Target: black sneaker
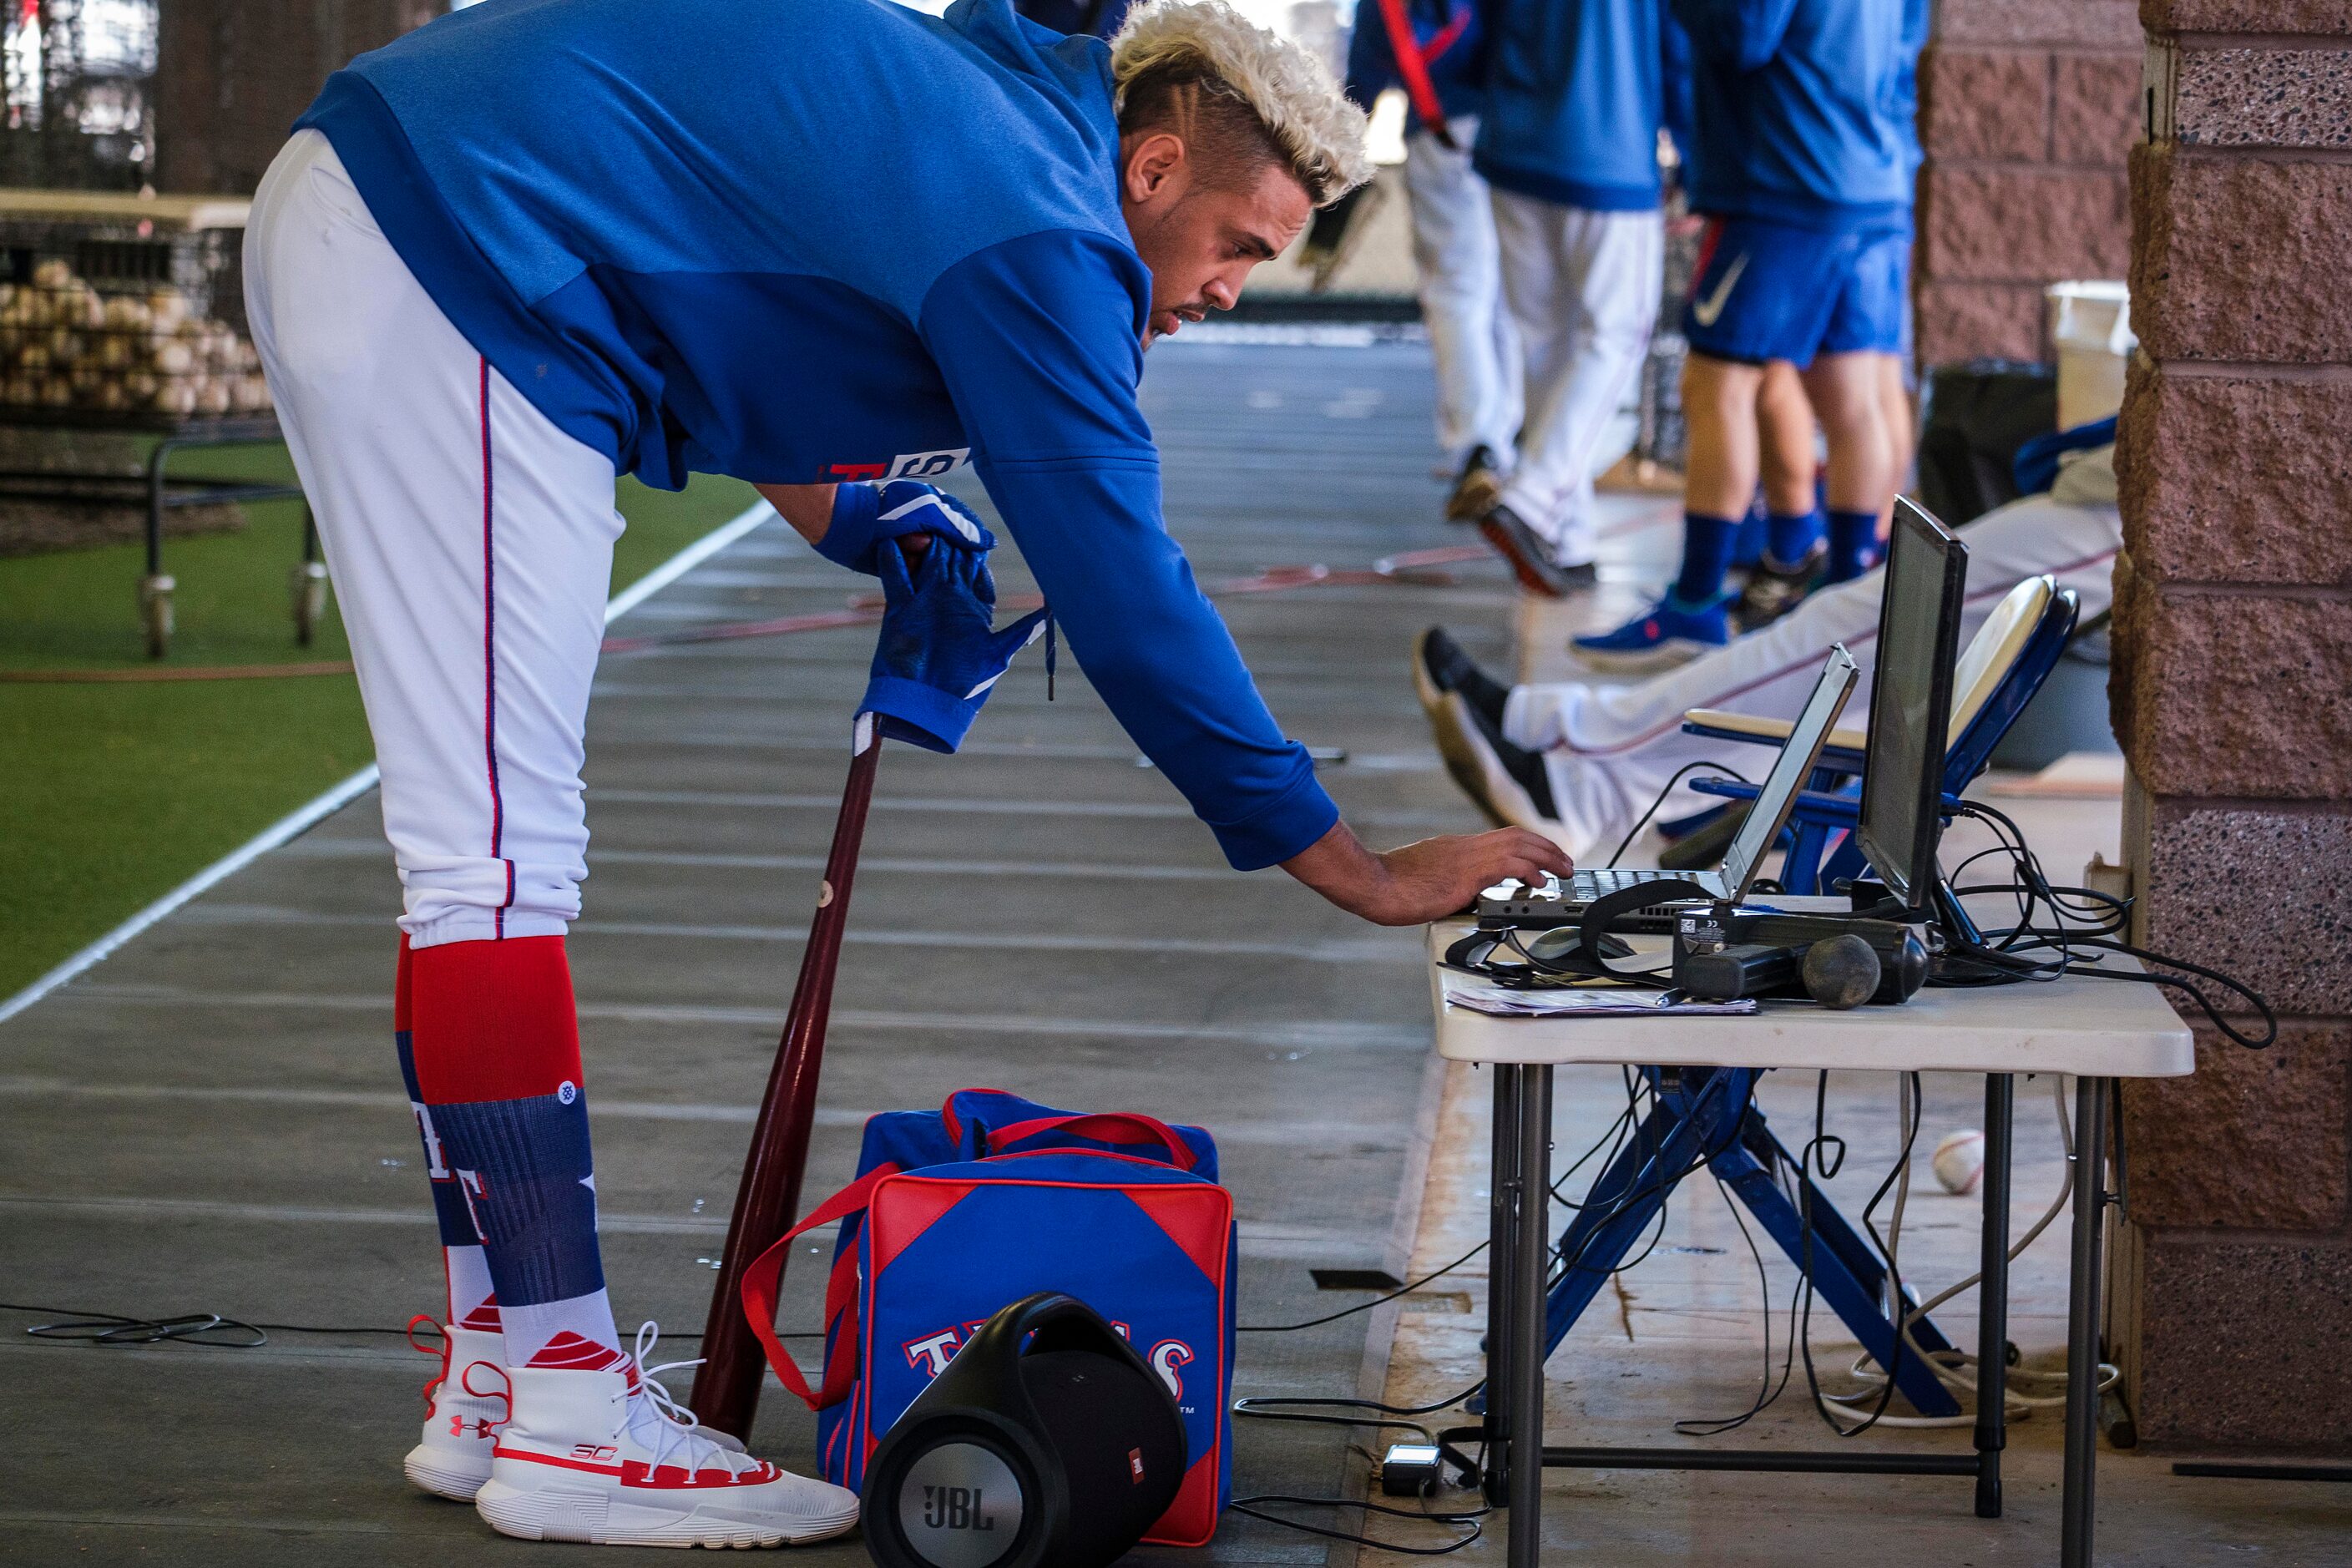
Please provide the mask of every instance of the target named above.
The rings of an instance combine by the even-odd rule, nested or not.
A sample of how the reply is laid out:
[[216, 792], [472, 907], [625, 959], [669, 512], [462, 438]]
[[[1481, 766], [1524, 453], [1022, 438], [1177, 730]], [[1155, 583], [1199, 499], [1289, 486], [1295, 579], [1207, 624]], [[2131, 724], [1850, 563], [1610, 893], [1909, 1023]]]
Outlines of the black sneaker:
[[1414, 642], [1413, 670], [1417, 694], [1425, 710], [1434, 710], [1448, 693], [1456, 693], [1499, 729], [1511, 688], [1489, 677], [1445, 630], [1433, 626], [1418, 636]]
[[1485, 444], [1475, 445], [1465, 458], [1444, 512], [1449, 522], [1475, 523], [1499, 502], [1503, 487], [1502, 469], [1496, 453]]
[[1496, 504], [1481, 516], [1478, 526], [1484, 538], [1511, 567], [1519, 584], [1529, 592], [1559, 599], [1576, 590], [1592, 588], [1597, 583], [1597, 569], [1592, 562], [1562, 565], [1552, 559], [1549, 545], [1507, 505]]
[[1554, 799], [1541, 756], [1513, 744], [1457, 691], [1450, 693], [1429, 711], [1433, 733], [1450, 775], [1488, 818], [1498, 826], [1518, 826], [1558, 837]]
[[1826, 561], [1826, 545], [1817, 541], [1801, 563], [1791, 567], [1783, 567], [1767, 552], [1759, 558], [1733, 611], [1741, 631], [1751, 632], [1773, 623], [1792, 611], [1820, 585]]

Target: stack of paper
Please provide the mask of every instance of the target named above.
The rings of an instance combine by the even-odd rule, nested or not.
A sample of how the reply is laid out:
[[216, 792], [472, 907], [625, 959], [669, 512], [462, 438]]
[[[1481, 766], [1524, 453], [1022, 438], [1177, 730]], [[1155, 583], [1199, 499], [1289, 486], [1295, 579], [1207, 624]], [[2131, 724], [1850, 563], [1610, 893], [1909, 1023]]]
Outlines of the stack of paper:
[[1756, 1013], [1759, 1004], [1752, 998], [1724, 1002], [1669, 1001], [1670, 993], [1643, 988], [1611, 986], [1519, 989], [1466, 976], [1448, 974], [1443, 978], [1445, 1004], [1496, 1017], [1546, 1017], [1632, 1016], [1747, 1015]]

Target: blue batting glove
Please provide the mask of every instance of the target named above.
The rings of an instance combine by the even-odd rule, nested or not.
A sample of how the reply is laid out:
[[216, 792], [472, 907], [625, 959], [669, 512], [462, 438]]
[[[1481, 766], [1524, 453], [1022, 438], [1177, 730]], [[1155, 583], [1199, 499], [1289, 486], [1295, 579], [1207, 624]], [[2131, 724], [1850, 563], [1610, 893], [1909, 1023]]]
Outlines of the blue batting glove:
[[1042, 635], [1048, 613], [1041, 608], [1000, 631], [992, 629], [995, 593], [983, 555], [969, 549], [929, 548], [911, 572], [900, 549], [891, 545], [877, 552], [886, 605], [868, 686], [858, 711], [876, 713], [883, 733], [936, 752], [954, 753], [992, 689], [1020, 649]]
[[915, 533], [926, 533], [965, 551], [984, 554], [995, 547], [996, 538], [962, 502], [928, 484], [908, 479], [881, 484], [839, 483], [827, 531], [814, 547], [820, 554], [854, 571], [878, 576], [883, 544]]

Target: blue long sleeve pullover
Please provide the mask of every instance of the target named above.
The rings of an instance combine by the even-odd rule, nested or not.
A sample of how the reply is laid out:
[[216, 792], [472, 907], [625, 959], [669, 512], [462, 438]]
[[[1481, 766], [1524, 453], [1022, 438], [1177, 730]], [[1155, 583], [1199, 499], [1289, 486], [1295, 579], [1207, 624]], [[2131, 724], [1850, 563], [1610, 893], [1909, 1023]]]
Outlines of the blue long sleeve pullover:
[[1900, 122], [1905, 92], [1903, 62], [1913, 0], [1668, 0], [1689, 37], [1693, 51], [1696, 173], [1692, 205], [1712, 215], [1752, 216], [1816, 228], [1903, 222], [1910, 202], [1911, 157]]
[[490, 0], [431, 23], [335, 74], [299, 123], [326, 132], [389, 240], [452, 323], [555, 424], [652, 484], [677, 489], [692, 470], [786, 484], [934, 472], [967, 450], [1090, 679], [1118, 719], [1208, 823], [1236, 868], [1263, 867], [1298, 854], [1338, 819], [1303, 748], [1285, 738], [1161, 518], [1157, 450], [1136, 398], [1150, 282], [1120, 214], [1108, 48], [1020, 21], [1006, 0], [961, 0], [941, 19], [876, 0]]
[[1656, 142], [1661, 121], [1661, 48], [1658, 0], [1484, 0], [1488, 36], [1486, 108], [1475, 151], [1476, 168], [1497, 188], [1590, 211], [1654, 210], [1661, 200]]

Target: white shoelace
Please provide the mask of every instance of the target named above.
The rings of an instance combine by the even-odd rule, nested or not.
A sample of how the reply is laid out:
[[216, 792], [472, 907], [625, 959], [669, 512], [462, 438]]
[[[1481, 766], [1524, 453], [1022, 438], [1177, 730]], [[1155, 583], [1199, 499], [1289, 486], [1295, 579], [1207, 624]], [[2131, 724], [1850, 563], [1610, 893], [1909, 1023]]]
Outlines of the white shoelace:
[[704, 1358], [647, 1365], [647, 1359], [659, 1336], [657, 1321], [648, 1320], [639, 1326], [630, 1361], [635, 1384], [625, 1419], [625, 1427], [649, 1450], [649, 1468], [660, 1469], [675, 1452], [682, 1457], [682, 1468], [691, 1472], [716, 1467], [733, 1476], [756, 1468], [759, 1462], [703, 1435], [692, 1410], [677, 1400], [659, 1380], [659, 1373], [698, 1367]]

